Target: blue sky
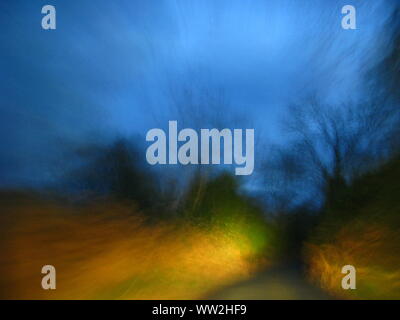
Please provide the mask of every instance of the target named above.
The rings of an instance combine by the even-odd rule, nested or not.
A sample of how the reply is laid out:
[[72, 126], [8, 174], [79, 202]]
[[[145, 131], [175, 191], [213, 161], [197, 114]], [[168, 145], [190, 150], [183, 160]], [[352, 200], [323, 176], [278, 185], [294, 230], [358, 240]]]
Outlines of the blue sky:
[[[119, 135], [130, 137], [144, 136], [149, 129], [161, 125], [167, 125], [168, 120], [179, 120], [173, 111], [171, 93], [179, 96], [185, 87], [201, 93], [205, 90], [222, 92], [228, 102], [221, 113], [227, 116], [247, 117], [250, 123], [260, 134], [263, 143], [285, 143], [279, 123], [284, 118], [287, 104], [316, 92], [328, 102], [335, 103], [359, 98], [362, 94], [362, 71], [379, 57], [379, 51], [384, 35], [383, 27], [390, 9], [391, 1], [377, 0], [328, 1], [324, 0], [216, 1], [126, 1], [53, 0], [47, 1], [2, 1], [0, 5], [0, 113], [0, 186], [34, 185], [50, 179], [59, 168], [60, 161], [71, 146], [92, 142], [106, 142]], [[346, 31], [341, 28], [341, 7], [346, 4], [353, 4], [357, 9], [357, 30]], [[46, 4], [55, 5], [57, 12], [57, 30], [47, 31], [41, 29], [41, 7]], [[192, 111], [188, 106], [184, 112], [190, 115]]]

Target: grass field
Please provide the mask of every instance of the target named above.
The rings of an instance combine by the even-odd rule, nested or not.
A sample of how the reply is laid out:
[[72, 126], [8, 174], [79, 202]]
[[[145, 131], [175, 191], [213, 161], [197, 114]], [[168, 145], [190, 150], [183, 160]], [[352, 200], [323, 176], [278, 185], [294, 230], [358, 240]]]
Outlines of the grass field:
[[[78, 207], [70, 206], [61, 206], [55, 202], [19, 199], [2, 205], [1, 225], [2, 230], [0, 266], [0, 297], [10, 299], [189, 299], [203, 298], [209, 292], [219, 287], [248, 277], [258, 269], [264, 267], [272, 262], [267, 252], [272, 251], [270, 240], [272, 231], [265, 226], [250, 226], [246, 220], [237, 219], [230, 223], [199, 226], [187, 220], [179, 219], [149, 223], [132, 207], [115, 204], [103, 203]], [[42, 290], [41, 285], [41, 267], [48, 264], [56, 267], [57, 283], [57, 290]], [[259, 245], [255, 247], [253, 227], [257, 227]]]

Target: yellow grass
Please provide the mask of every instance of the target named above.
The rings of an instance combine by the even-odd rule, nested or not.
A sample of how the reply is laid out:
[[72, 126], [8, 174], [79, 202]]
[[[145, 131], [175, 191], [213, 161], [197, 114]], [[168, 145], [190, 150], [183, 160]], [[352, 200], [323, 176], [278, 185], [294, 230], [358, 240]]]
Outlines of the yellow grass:
[[[210, 291], [218, 287], [249, 276], [259, 265], [264, 265], [265, 261], [251, 259], [253, 254], [251, 246], [246, 236], [235, 230], [220, 230], [213, 228], [206, 230], [187, 223], [171, 223], [146, 224], [139, 214], [134, 212], [130, 208], [119, 205], [96, 205], [78, 209], [62, 207], [54, 204], [32, 202], [6, 208], [0, 219], [2, 229], [0, 265], [0, 298], [7, 299], [195, 299], [204, 297]], [[57, 290], [42, 290], [41, 285], [41, 267], [50, 264], [56, 268], [57, 282]]]
[[[309, 277], [313, 281], [338, 298], [353, 299], [400, 299], [400, 249], [398, 245], [400, 238], [399, 231], [384, 224], [377, 223], [375, 219], [364, 219], [355, 220], [341, 228], [332, 241], [321, 244], [308, 244], [305, 251], [309, 267]], [[356, 290], [343, 290], [341, 286], [342, 277], [346, 276], [340, 272], [344, 265], [353, 265], [356, 269]]]

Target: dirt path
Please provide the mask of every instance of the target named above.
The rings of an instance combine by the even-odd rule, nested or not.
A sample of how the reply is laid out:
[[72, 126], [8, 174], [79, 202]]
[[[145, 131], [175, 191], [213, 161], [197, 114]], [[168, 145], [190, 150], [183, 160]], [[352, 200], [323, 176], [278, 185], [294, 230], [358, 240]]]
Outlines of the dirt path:
[[212, 294], [207, 298], [218, 300], [230, 299], [257, 300], [312, 300], [317, 299], [324, 300], [332, 298], [319, 289], [309, 284], [304, 277], [300, 269], [294, 265], [287, 266], [277, 267], [259, 274], [249, 280], [226, 287]]

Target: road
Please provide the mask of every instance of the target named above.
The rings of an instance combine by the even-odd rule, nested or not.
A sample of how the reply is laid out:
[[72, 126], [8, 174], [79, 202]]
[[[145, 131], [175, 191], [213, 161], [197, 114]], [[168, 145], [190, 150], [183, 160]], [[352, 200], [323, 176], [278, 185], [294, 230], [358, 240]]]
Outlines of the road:
[[309, 284], [302, 273], [300, 268], [293, 264], [288, 265], [278, 266], [259, 274], [252, 278], [246, 281], [234, 284], [217, 291], [209, 296], [208, 299], [217, 300], [304, 300], [324, 300], [332, 298], [319, 289]]

